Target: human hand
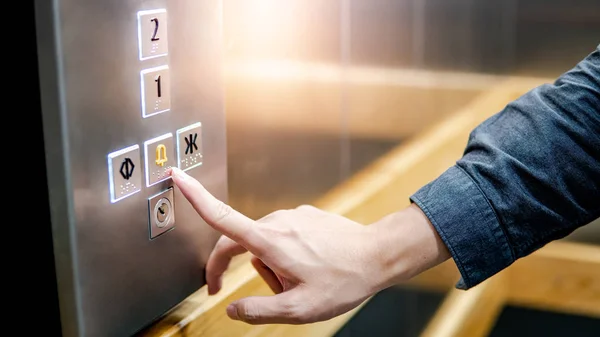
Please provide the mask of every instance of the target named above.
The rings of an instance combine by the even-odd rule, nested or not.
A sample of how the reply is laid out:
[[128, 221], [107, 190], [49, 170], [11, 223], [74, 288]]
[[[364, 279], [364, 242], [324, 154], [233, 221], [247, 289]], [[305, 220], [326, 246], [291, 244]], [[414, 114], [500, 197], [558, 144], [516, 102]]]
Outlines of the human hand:
[[252, 324], [280, 323], [300, 324], [326, 320], [351, 310], [385, 286], [385, 280], [389, 273], [383, 270], [383, 265], [376, 262], [382, 254], [373, 230], [343, 217], [323, 211], [311, 206], [301, 206], [295, 209], [276, 211], [255, 222], [214, 197], [196, 180], [175, 167], [171, 173], [172, 179], [206, 223], [224, 235], [219, 240], [209, 258], [206, 268], [207, 283], [211, 294], [218, 292], [221, 286], [221, 278], [233, 256], [249, 251], [253, 256], [252, 262], [259, 273], [276, 294], [272, 296], [243, 298], [230, 304], [227, 309], [228, 317]]

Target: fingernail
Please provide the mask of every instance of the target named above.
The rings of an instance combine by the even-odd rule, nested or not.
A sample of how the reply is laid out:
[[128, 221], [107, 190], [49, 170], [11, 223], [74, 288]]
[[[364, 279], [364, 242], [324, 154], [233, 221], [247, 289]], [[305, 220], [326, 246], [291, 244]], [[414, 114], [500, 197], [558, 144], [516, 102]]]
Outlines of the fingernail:
[[235, 320], [239, 320], [239, 318], [236, 307], [232, 304], [230, 304], [226, 309], [227, 314], [230, 318]]

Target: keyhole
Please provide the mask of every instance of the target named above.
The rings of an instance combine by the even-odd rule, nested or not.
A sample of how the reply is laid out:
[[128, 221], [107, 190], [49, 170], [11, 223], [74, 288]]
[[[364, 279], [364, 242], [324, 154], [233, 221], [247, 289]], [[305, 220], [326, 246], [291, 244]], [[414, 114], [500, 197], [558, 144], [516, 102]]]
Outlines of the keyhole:
[[163, 199], [158, 202], [156, 209], [155, 207], [155, 213], [156, 219], [158, 223], [159, 227], [165, 223], [168, 219], [170, 215], [171, 210], [171, 206], [169, 202], [167, 200]]

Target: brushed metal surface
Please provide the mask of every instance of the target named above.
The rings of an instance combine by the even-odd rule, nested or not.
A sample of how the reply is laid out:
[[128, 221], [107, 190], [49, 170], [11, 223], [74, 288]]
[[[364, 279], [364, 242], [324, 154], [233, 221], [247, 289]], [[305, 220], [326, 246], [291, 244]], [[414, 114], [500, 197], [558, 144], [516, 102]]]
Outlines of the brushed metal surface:
[[[172, 186], [170, 178], [149, 187], [144, 184], [139, 192], [111, 204], [107, 155], [137, 143], [143, 153], [145, 141], [198, 122], [203, 123], [203, 164], [188, 171], [220, 199], [227, 200], [225, 125], [220, 68], [221, 56], [221, 1], [176, 0], [129, 1], [115, 0], [36, 0], [36, 11], [47, 162], [62, 323], [65, 336], [129, 336], [148, 324], [204, 284], [203, 268], [218, 235], [206, 225], [187, 202], [174, 203], [177, 227], [150, 241], [148, 223], [148, 198]], [[137, 12], [164, 8], [168, 17], [168, 55], [140, 60]], [[145, 118], [141, 114], [140, 74], [143, 69], [169, 65], [171, 105], [169, 111]], [[174, 199], [179, 201], [186, 199], [174, 188]], [[172, 147], [173, 164], [177, 160]]]

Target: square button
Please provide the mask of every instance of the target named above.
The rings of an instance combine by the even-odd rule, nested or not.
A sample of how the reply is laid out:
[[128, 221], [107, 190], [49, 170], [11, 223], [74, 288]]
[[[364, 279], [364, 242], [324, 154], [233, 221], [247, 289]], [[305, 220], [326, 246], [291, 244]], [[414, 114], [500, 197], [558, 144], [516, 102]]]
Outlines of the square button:
[[137, 13], [138, 23], [138, 37], [139, 59], [143, 60], [168, 55], [167, 13], [165, 9], [156, 9], [154, 10], [141, 11]]
[[173, 188], [169, 187], [166, 191], [161, 192], [149, 198], [148, 199], [149, 223], [149, 231], [151, 240], [164, 233], [175, 228], [175, 209]]
[[177, 145], [178, 167], [184, 171], [186, 171], [195, 167], [201, 166], [203, 157], [202, 152], [202, 142], [201, 123], [199, 122], [180, 129], [177, 132]]
[[173, 133], [169, 133], [149, 140], [144, 143], [145, 149], [145, 163], [146, 171], [145, 169], [146, 184], [148, 187], [170, 178], [171, 177], [167, 174], [167, 170], [175, 165], [174, 146]]
[[169, 68], [166, 64], [162, 66], [142, 70], [140, 73], [141, 87], [141, 93], [142, 115], [144, 118], [168, 111], [170, 110], [170, 81]]
[[108, 155], [109, 188], [110, 194], [110, 199], [112, 203], [119, 201], [140, 191], [142, 182], [141, 178], [140, 153], [139, 145], [135, 145], [113, 152]]

